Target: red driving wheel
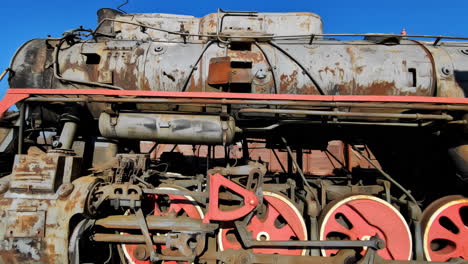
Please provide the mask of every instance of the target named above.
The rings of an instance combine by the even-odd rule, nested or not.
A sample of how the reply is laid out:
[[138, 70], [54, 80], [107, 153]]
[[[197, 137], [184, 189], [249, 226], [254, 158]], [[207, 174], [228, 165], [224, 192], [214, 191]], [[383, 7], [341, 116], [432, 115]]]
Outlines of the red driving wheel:
[[[164, 208], [155, 202], [154, 211], [154, 215], [166, 216], [171, 214], [174, 215], [184, 215], [191, 218], [203, 219], [204, 215], [201, 209], [197, 204], [192, 197], [186, 196], [169, 194], [164, 196], [165, 200], [164, 202], [165, 204]], [[148, 260], [139, 260], [136, 253], [138, 245], [132, 244], [125, 244], [121, 246], [127, 259], [130, 264], [148, 264], [151, 262]], [[160, 187], [156, 190], [181, 190], [181, 188], [169, 187]], [[166, 250], [165, 245], [156, 245], [155, 248], [158, 252]], [[175, 261], [166, 261], [163, 263], [170, 264], [175, 264], [179, 262]], [[154, 195], [154, 199], [158, 202], [158, 195]]]
[[447, 196], [435, 201], [425, 209], [421, 222], [424, 229], [423, 245], [426, 258], [430, 261], [438, 261], [443, 262], [448, 261], [452, 258], [459, 258], [468, 259], [468, 199], [461, 196]]
[[[253, 239], [262, 241], [307, 240], [307, 229], [301, 214], [291, 201], [282, 195], [276, 193], [264, 191], [264, 202], [266, 209], [264, 214], [253, 216], [246, 228], [252, 235]], [[234, 228], [225, 228], [220, 230], [218, 237], [218, 243], [221, 251], [228, 249], [241, 249], [242, 247], [238, 239]], [[268, 254], [297, 255], [301, 255], [305, 254], [305, 249], [273, 248], [254, 248], [253, 252], [257, 253]]]
[[[409, 228], [401, 214], [390, 204], [383, 200], [373, 196], [367, 195], [354, 195], [333, 201], [323, 210], [320, 221], [320, 240], [367, 240], [376, 235], [385, 241], [386, 248], [378, 251], [378, 255], [385, 259], [394, 260], [410, 260], [412, 253], [412, 238]], [[337, 253], [339, 249], [322, 249], [323, 256], [330, 256]], [[365, 253], [366, 249], [362, 250], [361, 254]]]

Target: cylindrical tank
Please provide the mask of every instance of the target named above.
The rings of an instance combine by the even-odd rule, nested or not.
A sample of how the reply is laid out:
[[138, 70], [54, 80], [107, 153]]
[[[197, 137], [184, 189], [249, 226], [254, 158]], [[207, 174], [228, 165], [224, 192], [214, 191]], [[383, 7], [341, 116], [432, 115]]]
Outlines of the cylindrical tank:
[[228, 144], [232, 142], [236, 131], [234, 119], [232, 117], [227, 120], [223, 120], [220, 116], [206, 115], [159, 114], [135, 113], [121, 113], [115, 116], [105, 113], [101, 113], [99, 120], [99, 129], [103, 137], [156, 141], [158, 143], [193, 144], [198, 144], [219, 145]]

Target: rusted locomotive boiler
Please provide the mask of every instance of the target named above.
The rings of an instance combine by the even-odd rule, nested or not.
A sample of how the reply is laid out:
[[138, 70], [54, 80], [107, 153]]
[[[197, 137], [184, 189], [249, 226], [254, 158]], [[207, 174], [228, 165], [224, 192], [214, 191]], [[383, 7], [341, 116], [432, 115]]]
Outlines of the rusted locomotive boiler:
[[[65, 32], [61, 38], [34, 39], [20, 47], [7, 70], [10, 87], [0, 105], [0, 263], [410, 263], [464, 263], [468, 261], [468, 149], [467, 145], [468, 101], [468, 38], [442, 36], [369, 34], [323, 34], [320, 16], [309, 13], [262, 13], [219, 10], [202, 18], [164, 14], [126, 14], [110, 9], [100, 9], [96, 29], [78, 28]], [[15, 103], [19, 111], [6, 111]]]

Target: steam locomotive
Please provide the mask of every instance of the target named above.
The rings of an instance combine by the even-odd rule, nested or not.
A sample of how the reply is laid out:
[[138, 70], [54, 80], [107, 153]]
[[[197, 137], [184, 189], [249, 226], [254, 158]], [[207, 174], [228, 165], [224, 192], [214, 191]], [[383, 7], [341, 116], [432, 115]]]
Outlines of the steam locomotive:
[[[20, 47], [7, 70], [10, 87], [0, 105], [0, 263], [415, 263], [468, 262], [468, 98], [468, 38], [443, 36], [371, 34], [323, 34], [321, 17], [311, 13], [265, 13], [221, 10], [203, 17], [165, 14], [127, 14], [111, 9], [100, 9], [96, 29], [77, 28], [66, 32], [59, 38], [34, 39]], [[18, 111], [7, 110], [16, 103]]]

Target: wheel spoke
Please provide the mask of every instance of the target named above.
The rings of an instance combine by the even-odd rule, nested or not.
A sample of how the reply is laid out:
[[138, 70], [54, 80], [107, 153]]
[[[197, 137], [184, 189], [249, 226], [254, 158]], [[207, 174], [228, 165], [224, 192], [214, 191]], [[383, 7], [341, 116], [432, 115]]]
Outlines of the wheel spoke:
[[357, 235], [351, 230], [345, 227], [335, 219], [333, 220], [332, 220], [328, 223], [330, 231], [326, 234], [324, 235], [326, 236], [331, 233], [334, 232], [343, 234], [347, 236], [352, 240], [354, 240], [358, 239]]
[[456, 241], [457, 239], [457, 235], [456, 235], [449, 230], [442, 226], [438, 223], [434, 223], [432, 229], [433, 227], [433, 231], [429, 234], [429, 239], [433, 240], [436, 239], [444, 239], [452, 241]]
[[270, 226], [274, 226], [276, 220], [280, 215], [280, 214], [275, 208], [270, 205], [269, 204], [268, 209], [267, 216], [264, 222], [265, 222], [265, 225]]
[[447, 215], [446, 217], [450, 219], [460, 231], [466, 229], [460, 214], [460, 208], [463, 206], [454, 206], [448, 210]]

